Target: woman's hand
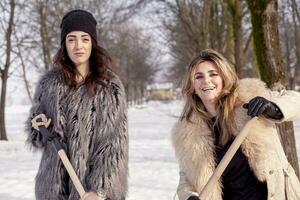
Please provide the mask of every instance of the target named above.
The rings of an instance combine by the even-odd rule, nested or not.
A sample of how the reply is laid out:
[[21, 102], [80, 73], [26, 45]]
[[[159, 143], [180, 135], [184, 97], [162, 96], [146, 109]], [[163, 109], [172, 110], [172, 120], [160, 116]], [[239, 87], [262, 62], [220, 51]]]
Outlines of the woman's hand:
[[258, 96], [249, 101], [249, 103], [244, 104], [243, 107], [248, 110], [247, 113], [249, 116], [253, 117], [262, 115], [269, 118], [275, 119], [279, 119], [283, 118], [283, 114], [282, 113], [276, 104], [262, 97]]
[[191, 196], [186, 200], [200, 200], [199, 197], [195, 196]]
[[105, 200], [103, 199], [94, 192], [88, 192], [84, 194], [81, 200]]
[[[32, 126], [33, 128], [39, 131], [39, 126], [40, 126], [44, 125], [47, 129], [48, 128], [51, 122], [51, 118], [46, 119], [48, 118], [44, 115], [46, 114], [40, 114], [36, 116], [31, 120]], [[39, 121], [36, 120], [41, 119], [42, 121], [39, 120]]]

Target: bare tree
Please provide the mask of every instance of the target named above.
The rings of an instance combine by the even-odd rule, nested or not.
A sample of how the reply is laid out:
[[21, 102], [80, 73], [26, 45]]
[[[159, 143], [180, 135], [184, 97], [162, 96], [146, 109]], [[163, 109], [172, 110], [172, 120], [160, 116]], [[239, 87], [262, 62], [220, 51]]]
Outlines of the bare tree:
[[41, 39], [42, 48], [43, 54], [43, 59], [45, 68], [47, 71], [50, 67], [52, 58], [50, 48], [51, 50], [51, 41], [49, 35], [50, 26], [49, 28], [46, 23], [47, 22], [46, 20], [49, 15], [47, 8], [47, 1], [37, 0], [36, 1], [36, 6], [37, 12], [39, 16], [40, 33]]
[[[142, 99], [146, 85], [153, 80], [153, 76], [157, 69], [156, 60], [151, 51], [151, 46], [145, 46], [144, 43], [149, 43], [150, 38], [144, 37], [141, 30], [136, 29], [134, 25], [130, 25], [130, 29], [126, 30], [125, 38], [121, 38], [119, 31], [115, 27], [127, 22], [135, 15], [136, 11], [124, 12], [124, 14], [120, 14], [120, 8], [118, 3], [111, 4], [110, 1], [90, 1], [68, 0], [64, 1], [54, 0], [29, 0], [24, 4], [11, 0], [0, 1], [1, 15], [0, 26], [4, 36], [0, 42], [2, 48], [0, 52], [0, 57], [6, 59], [0, 59], [1, 91], [0, 106], [0, 140], [7, 140], [7, 136], [5, 126], [5, 100], [7, 91], [8, 79], [11, 75], [19, 76], [23, 78], [28, 97], [32, 102], [32, 95], [30, 91], [31, 81], [29, 72], [34, 70], [42, 72], [51, 68], [53, 55], [58, 49], [60, 45], [60, 23], [63, 15], [68, 11], [72, 9], [86, 9], [93, 13], [98, 23], [97, 30], [99, 44], [110, 51], [117, 59], [117, 65], [124, 76], [124, 82], [129, 83], [131, 92], [136, 92], [129, 98], [138, 99]], [[118, 44], [124, 44], [124, 48], [120, 51]], [[18, 12], [20, 17], [13, 15]], [[142, 4], [137, 3], [136, 7]], [[18, 31], [14, 32], [17, 26]]]
[[[245, 58], [249, 45], [250, 40], [251, 38], [251, 34], [249, 34], [248, 39], [244, 45], [244, 38], [243, 27], [242, 22], [244, 14], [244, 8], [243, 1], [237, 0], [226, 0], [227, 6], [227, 8], [229, 12], [231, 17], [228, 23], [231, 23], [233, 35], [234, 43], [234, 62], [235, 68], [237, 73], [240, 78], [245, 77]], [[227, 25], [230, 27], [230, 24]]]
[[26, 92], [29, 99], [31, 103], [33, 103], [33, 99], [32, 95], [30, 91], [30, 84], [28, 80], [27, 71], [27, 70], [24, 57], [22, 51], [22, 43], [19, 39], [17, 35], [15, 35], [16, 40], [17, 44], [17, 51], [15, 53], [20, 60], [20, 62], [22, 70], [22, 77], [24, 81], [25, 87]]
[[[285, 69], [282, 61], [280, 47], [279, 43], [278, 22], [277, 10], [278, 8], [277, 0], [262, 1], [258, 0], [247, 0], [248, 5], [251, 13], [252, 24], [253, 30], [253, 35], [256, 59], [258, 64], [262, 80], [266, 82], [269, 87], [275, 89], [281, 89], [286, 87]], [[293, 122], [286, 122], [278, 126], [284, 148], [286, 154], [289, 161], [295, 170], [299, 178], [299, 168], [297, 156], [295, 140], [293, 126]]]
[[127, 93], [127, 97], [129, 102], [134, 102], [141, 103], [141, 100], [145, 95], [146, 86], [153, 81], [154, 74], [157, 72], [157, 61], [155, 57], [151, 51], [152, 49], [150, 42], [152, 39], [143, 35], [141, 30], [134, 26], [125, 23], [120, 26], [115, 27], [114, 31], [115, 36], [113, 45], [118, 48], [110, 49], [110, 50], [114, 57], [116, 64], [119, 68]]
[[291, 9], [290, 5], [283, 5], [278, 9], [279, 23], [279, 27], [281, 27], [281, 30], [279, 30], [281, 46], [282, 48], [283, 60], [285, 64], [286, 68], [285, 68], [287, 76], [288, 84], [287, 88], [291, 89], [294, 88], [294, 82], [295, 78], [294, 76], [293, 69], [295, 66], [296, 59], [295, 56], [295, 50], [294, 36], [295, 28], [293, 24], [290, 20], [290, 17]]
[[185, 67], [194, 55], [201, 50], [207, 48], [213, 48], [221, 52], [225, 51], [226, 41], [226, 16], [224, 15], [224, 4], [218, 0], [191, 1], [181, 0], [172, 1], [164, 0], [158, 0], [159, 4], [156, 9], [156, 14], [161, 15], [163, 28], [165, 35], [166, 44], [170, 50], [171, 54], [175, 61], [170, 73], [169, 74], [169, 78], [176, 83], [179, 84], [185, 69]]
[[300, 73], [300, 14], [299, 14], [297, 2], [295, 0], [291, 0], [292, 14], [293, 23], [294, 27], [294, 35], [296, 60], [295, 69], [293, 74], [292, 75], [294, 78], [294, 80], [290, 81], [291, 88], [294, 88], [295, 84], [295, 78], [297, 78]]
[[[5, 47], [5, 54], [6, 58], [5, 61], [4, 66], [0, 66], [1, 84], [1, 88], [0, 107], [0, 140], [7, 140], [7, 137], [5, 123], [5, 104], [6, 94], [7, 84], [9, 69], [11, 65], [11, 57], [12, 43], [12, 39], [14, 23], [15, 8], [16, 4], [14, 0], [10, 0], [9, 3], [9, 11], [8, 9], [9, 18], [7, 22], [7, 25], [5, 35], [6, 44]], [[4, 3], [6, 2], [1, 2], [2, 3], [6, 4]], [[0, 6], [3, 7], [3, 4]]]
[[[64, 13], [72, 8], [71, 1], [45, 0], [34, 0], [32, 8], [32, 16], [35, 23], [32, 24], [32, 28], [35, 33], [38, 37], [34, 41], [36, 45], [35, 51], [36, 51], [41, 53], [41, 56], [44, 67], [44, 71], [50, 69], [52, 65], [52, 61], [54, 54], [58, 48], [60, 44], [60, 22], [62, 17]], [[37, 47], [39, 50], [37, 51]]]

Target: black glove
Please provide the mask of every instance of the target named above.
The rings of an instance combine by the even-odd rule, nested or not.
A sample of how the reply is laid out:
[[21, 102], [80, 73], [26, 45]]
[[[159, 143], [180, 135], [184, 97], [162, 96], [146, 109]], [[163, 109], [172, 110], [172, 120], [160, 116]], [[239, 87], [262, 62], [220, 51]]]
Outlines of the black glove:
[[274, 103], [262, 97], [258, 96], [248, 101], [250, 102], [245, 104], [242, 106], [246, 109], [248, 109], [247, 114], [252, 117], [263, 115], [266, 117], [278, 120], [283, 118], [283, 115], [278, 106]]
[[[41, 134], [42, 138], [42, 142], [44, 145], [48, 142], [50, 142], [54, 139], [56, 138], [60, 138], [60, 135], [58, 133], [47, 130], [49, 129], [53, 129], [53, 125], [51, 123], [50, 126], [47, 128], [44, 127], [46, 126], [40, 126], [40, 131], [39, 131]], [[37, 122], [41, 122], [42, 120], [43, 119], [39, 118], [38, 117]]]
[[56, 138], [60, 139], [61, 137], [58, 133], [54, 132], [47, 132], [47, 134], [43, 133], [42, 134], [42, 142], [44, 145], [48, 142], [50, 142], [54, 139]]
[[195, 196], [191, 196], [186, 200], [200, 200], [199, 197]]

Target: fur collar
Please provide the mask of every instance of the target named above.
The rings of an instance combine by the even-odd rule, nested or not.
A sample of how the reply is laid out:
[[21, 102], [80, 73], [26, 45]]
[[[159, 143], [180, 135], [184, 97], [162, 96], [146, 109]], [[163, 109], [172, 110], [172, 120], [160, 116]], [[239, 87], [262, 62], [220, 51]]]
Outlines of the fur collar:
[[[180, 170], [185, 172], [187, 178], [195, 188], [195, 192], [200, 192], [212, 174], [216, 166], [214, 151], [214, 139], [211, 131], [201, 118], [197, 117], [192, 117], [193, 124], [185, 121], [178, 121], [173, 128], [172, 133], [172, 140], [175, 153], [179, 163]], [[253, 128], [242, 145], [242, 149], [244, 153], [248, 158], [249, 164], [254, 171], [258, 179], [262, 181], [265, 180], [264, 170], [261, 170], [263, 164], [265, 169], [272, 167], [270, 163], [277, 163], [273, 161], [269, 163], [264, 162], [270, 160], [265, 158], [274, 154], [272, 146], [274, 143], [273, 139], [266, 140], [265, 135], [261, 133], [269, 130], [270, 128], [266, 120], [261, 120], [260, 125]], [[246, 109], [242, 108], [242, 104], [246, 103], [253, 98], [257, 96], [262, 96], [268, 98], [269, 94], [265, 84], [261, 80], [247, 78], [239, 81], [236, 91], [238, 96], [238, 104], [235, 110], [235, 115], [236, 129], [233, 134], [237, 135], [244, 126], [246, 122], [250, 120], [246, 113]], [[211, 195], [211, 199], [220, 199], [222, 185], [220, 181], [215, 187]]]

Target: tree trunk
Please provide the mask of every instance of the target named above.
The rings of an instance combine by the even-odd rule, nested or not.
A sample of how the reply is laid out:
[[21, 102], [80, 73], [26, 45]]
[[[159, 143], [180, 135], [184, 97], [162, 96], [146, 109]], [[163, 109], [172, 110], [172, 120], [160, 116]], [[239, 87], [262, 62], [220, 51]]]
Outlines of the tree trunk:
[[26, 70], [26, 66], [23, 56], [21, 47], [22, 41], [21, 39], [20, 41], [17, 35], [18, 34], [14, 34], [14, 37], [16, 41], [17, 45], [16, 44], [17, 50], [16, 52], [15, 52], [20, 59], [22, 70], [23, 72], [22, 77], [24, 81], [25, 85], [26, 92], [31, 103], [31, 104], [33, 103], [33, 99], [30, 91], [30, 85], [28, 81]]
[[290, 31], [289, 26], [292, 24], [288, 23], [287, 17], [283, 11], [281, 18], [282, 18], [283, 28], [283, 35], [282, 39], [283, 39], [282, 45], [283, 43], [284, 52], [284, 56], [283, 58], [285, 62], [286, 66], [286, 74], [289, 74], [288, 79], [288, 89], [294, 89], [294, 85], [295, 79], [294, 75], [292, 72], [292, 62], [291, 58], [292, 52], [292, 46], [290, 45], [291, 41], [289, 34]]
[[22, 51], [18, 45], [18, 52], [21, 62], [21, 63], [23, 74], [22, 76], [25, 84], [25, 88], [29, 99], [32, 105], [33, 102], [33, 99], [31, 94], [30, 89], [29, 83], [27, 78], [26, 69], [25, 63], [22, 55]]
[[[205, 32], [208, 32], [208, 47], [213, 49], [219, 52], [224, 52], [225, 47], [226, 49], [227, 42], [224, 41], [226, 41], [225, 36], [221, 37], [223, 36], [221, 35], [225, 35], [224, 32], [225, 29], [227, 34], [226, 26], [228, 25], [228, 19], [226, 6], [224, 2], [219, 0], [213, 0], [212, 3], [210, 11], [209, 19], [209, 23], [208, 30]], [[230, 56], [226, 58], [230, 59]], [[230, 51], [229, 54], [231, 53]]]
[[[285, 88], [286, 84], [286, 80], [284, 66], [281, 57], [279, 42], [278, 24], [277, 17], [277, 9], [278, 5], [276, 0], [247, 0], [248, 5], [251, 13], [251, 19], [253, 28], [253, 32], [254, 46], [257, 63], [259, 67], [260, 73], [262, 80], [266, 82], [269, 87], [273, 89], [280, 89]], [[286, 122], [278, 126], [281, 137], [283, 146], [288, 159], [295, 171], [299, 178], [299, 168], [295, 143], [295, 139], [293, 130], [293, 126], [292, 122]]]
[[224, 54], [228, 60], [229, 59], [232, 62], [234, 63], [234, 42], [233, 25], [233, 21], [231, 13], [230, 13], [228, 8], [228, 4], [225, 5], [227, 5], [226, 14], [226, 22], [227, 26], [226, 33], [226, 47], [224, 53]]
[[297, 23], [297, 20], [299, 24], [300, 22], [300, 17], [299, 13], [297, 9], [297, 4], [295, 0], [292, 0], [292, 5], [291, 3], [292, 9], [293, 12], [292, 12], [294, 28], [294, 37], [295, 43], [296, 59], [297, 59], [293, 76], [294, 79], [293, 80], [291, 87], [294, 88], [296, 79], [300, 73], [300, 40], [299, 42], [300, 36], [300, 29]]
[[12, 49], [11, 44], [11, 40], [13, 29], [14, 22], [15, 2], [16, 1], [12, 0], [10, 2], [10, 8], [9, 19], [5, 37], [6, 39], [6, 60], [4, 65], [4, 69], [1, 69], [1, 75], [2, 85], [1, 89], [0, 108], [0, 140], [7, 140], [6, 128], [5, 123], [5, 106], [6, 92], [8, 75], [9, 69], [11, 62], [11, 51]]
[[[208, 34], [210, 18], [210, 14], [212, 5], [212, 1], [210, 0], [205, 0], [204, 3], [202, 11], [202, 23], [201, 36], [199, 41], [201, 41], [202, 47], [204, 49], [206, 49], [208, 46]], [[200, 50], [202, 49], [197, 49]]]
[[42, 44], [43, 58], [45, 69], [47, 70], [50, 68], [51, 64], [51, 52], [50, 54], [51, 45], [49, 40], [47, 22], [47, 16], [46, 12], [47, 7], [45, 2], [37, 0], [37, 7], [39, 18], [40, 32], [41, 42]]
[[7, 77], [7, 73], [3, 71], [3, 74], [1, 71], [2, 77], [1, 76], [2, 80], [1, 94], [0, 105], [0, 140], [8, 140], [6, 132], [5, 119], [5, 101], [6, 95]]
[[232, 17], [232, 22], [234, 41], [234, 52], [235, 68], [237, 73], [240, 78], [244, 77], [244, 60], [243, 39], [242, 16], [243, 18], [242, 8], [240, 0], [227, 0], [229, 11]]

